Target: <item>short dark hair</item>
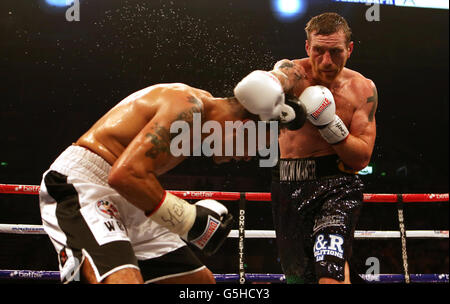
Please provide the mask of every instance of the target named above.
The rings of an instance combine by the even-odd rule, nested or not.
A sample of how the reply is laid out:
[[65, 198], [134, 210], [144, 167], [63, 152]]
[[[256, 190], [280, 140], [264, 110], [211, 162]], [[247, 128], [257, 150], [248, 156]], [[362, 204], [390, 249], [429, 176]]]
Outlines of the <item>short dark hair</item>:
[[308, 40], [310, 40], [310, 34], [329, 35], [337, 32], [341, 30], [345, 33], [347, 45], [351, 40], [352, 31], [347, 22], [343, 17], [336, 13], [331, 12], [327, 12], [314, 17], [308, 22], [305, 28], [306, 35]]

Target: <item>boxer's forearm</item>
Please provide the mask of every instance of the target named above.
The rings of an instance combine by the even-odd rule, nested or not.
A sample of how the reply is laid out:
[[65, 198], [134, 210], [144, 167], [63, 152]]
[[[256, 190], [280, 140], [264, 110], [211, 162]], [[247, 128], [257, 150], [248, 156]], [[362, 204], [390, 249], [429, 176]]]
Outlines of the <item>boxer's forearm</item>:
[[145, 212], [150, 212], [159, 204], [163, 197], [165, 191], [154, 174], [150, 172], [135, 172], [131, 170], [123, 169], [120, 170], [112, 171], [109, 176], [108, 181], [109, 185], [114, 189], [129, 202]]
[[357, 137], [350, 134], [345, 140], [339, 143], [332, 146], [342, 161], [348, 166], [356, 170], [361, 170], [366, 167], [369, 163], [371, 157], [372, 149], [371, 144], [364, 138]]

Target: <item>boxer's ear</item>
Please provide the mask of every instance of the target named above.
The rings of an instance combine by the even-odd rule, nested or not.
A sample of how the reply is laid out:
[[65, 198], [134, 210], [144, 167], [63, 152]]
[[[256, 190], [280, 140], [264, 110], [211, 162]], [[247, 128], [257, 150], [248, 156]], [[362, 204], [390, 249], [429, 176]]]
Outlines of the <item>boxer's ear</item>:
[[310, 49], [309, 40], [306, 40], [305, 43], [305, 50], [308, 56], [310, 56]]
[[352, 53], [354, 48], [354, 44], [353, 41], [350, 41], [347, 47], [348, 52], [347, 59], [350, 58], [350, 57]]

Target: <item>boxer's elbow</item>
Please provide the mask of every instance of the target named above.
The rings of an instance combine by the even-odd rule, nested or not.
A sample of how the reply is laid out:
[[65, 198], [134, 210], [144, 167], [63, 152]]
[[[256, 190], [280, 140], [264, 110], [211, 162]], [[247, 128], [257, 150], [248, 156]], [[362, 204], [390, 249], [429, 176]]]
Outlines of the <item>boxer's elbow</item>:
[[108, 176], [108, 185], [120, 193], [132, 184], [132, 181], [136, 175], [136, 174], [132, 172], [135, 171], [131, 167], [124, 165], [120, 166], [113, 166]]
[[359, 163], [355, 166], [355, 170], [359, 171], [364, 169], [365, 168], [369, 165], [369, 161], [364, 161]]
[[367, 167], [369, 164], [372, 156], [373, 146], [370, 141], [363, 137], [359, 138], [351, 135], [346, 138], [342, 143], [343, 144], [338, 144], [340, 150], [337, 151], [339, 155], [345, 164], [350, 167], [356, 171], [359, 171]]
[[124, 182], [125, 178], [125, 174], [124, 170], [116, 169], [118, 168], [113, 167], [109, 173], [107, 182], [109, 186], [116, 190], [121, 187], [123, 187]]
[[372, 155], [373, 146], [367, 145], [362, 151], [360, 155], [359, 161], [358, 161], [356, 170], [361, 170], [365, 168], [369, 165]]
[[345, 163], [352, 168], [357, 171], [359, 171], [365, 168], [369, 165], [371, 157], [371, 155], [369, 154], [363, 154], [358, 157], [354, 157], [346, 161]]
[[141, 189], [143, 187], [150, 186], [157, 182], [157, 179], [153, 171], [146, 170], [144, 166], [137, 164], [126, 164], [128, 165], [113, 166], [108, 176], [108, 185], [119, 192], [128, 192]]

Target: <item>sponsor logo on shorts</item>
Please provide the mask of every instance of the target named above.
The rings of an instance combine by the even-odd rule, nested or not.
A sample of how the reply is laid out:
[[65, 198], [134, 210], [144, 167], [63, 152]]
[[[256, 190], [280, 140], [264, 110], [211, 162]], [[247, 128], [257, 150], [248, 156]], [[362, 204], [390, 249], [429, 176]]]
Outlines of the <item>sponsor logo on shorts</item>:
[[114, 218], [120, 220], [120, 216], [118, 210], [114, 204], [110, 202], [103, 200], [99, 200], [96, 204], [96, 208], [99, 213], [105, 216], [110, 218]]
[[334, 215], [330, 216], [326, 216], [315, 221], [314, 228], [313, 226], [313, 231], [314, 233], [324, 228], [335, 226], [339, 227], [345, 225], [344, 218], [345, 217], [337, 215]]
[[220, 225], [220, 221], [210, 215], [208, 217], [208, 221], [207, 228], [206, 228], [201, 236], [191, 242], [199, 248], [202, 249], [205, 247], [209, 240], [214, 234], [218, 229]]
[[314, 256], [316, 262], [323, 261], [325, 256], [333, 256], [344, 260], [344, 251], [343, 249], [344, 239], [341, 235], [335, 234], [318, 234], [315, 241], [314, 248]]
[[324, 110], [331, 105], [331, 104], [330, 100], [325, 97], [323, 101], [319, 107], [316, 110], [310, 114], [311, 116], [314, 120], [318, 120], [319, 117]]
[[126, 233], [126, 227], [122, 224], [119, 212], [116, 206], [112, 203], [108, 201], [104, 200], [100, 200], [96, 202], [96, 210], [103, 216], [108, 219], [103, 222], [104, 225], [106, 229], [110, 232], [115, 232], [117, 228], [121, 231], [125, 231]]
[[298, 181], [311, 180], [316, 179], [316, 160], [296, 160], [294, 161], [284, 161], [280, 162], [279, 170], [280, 174], [280, 181]]

